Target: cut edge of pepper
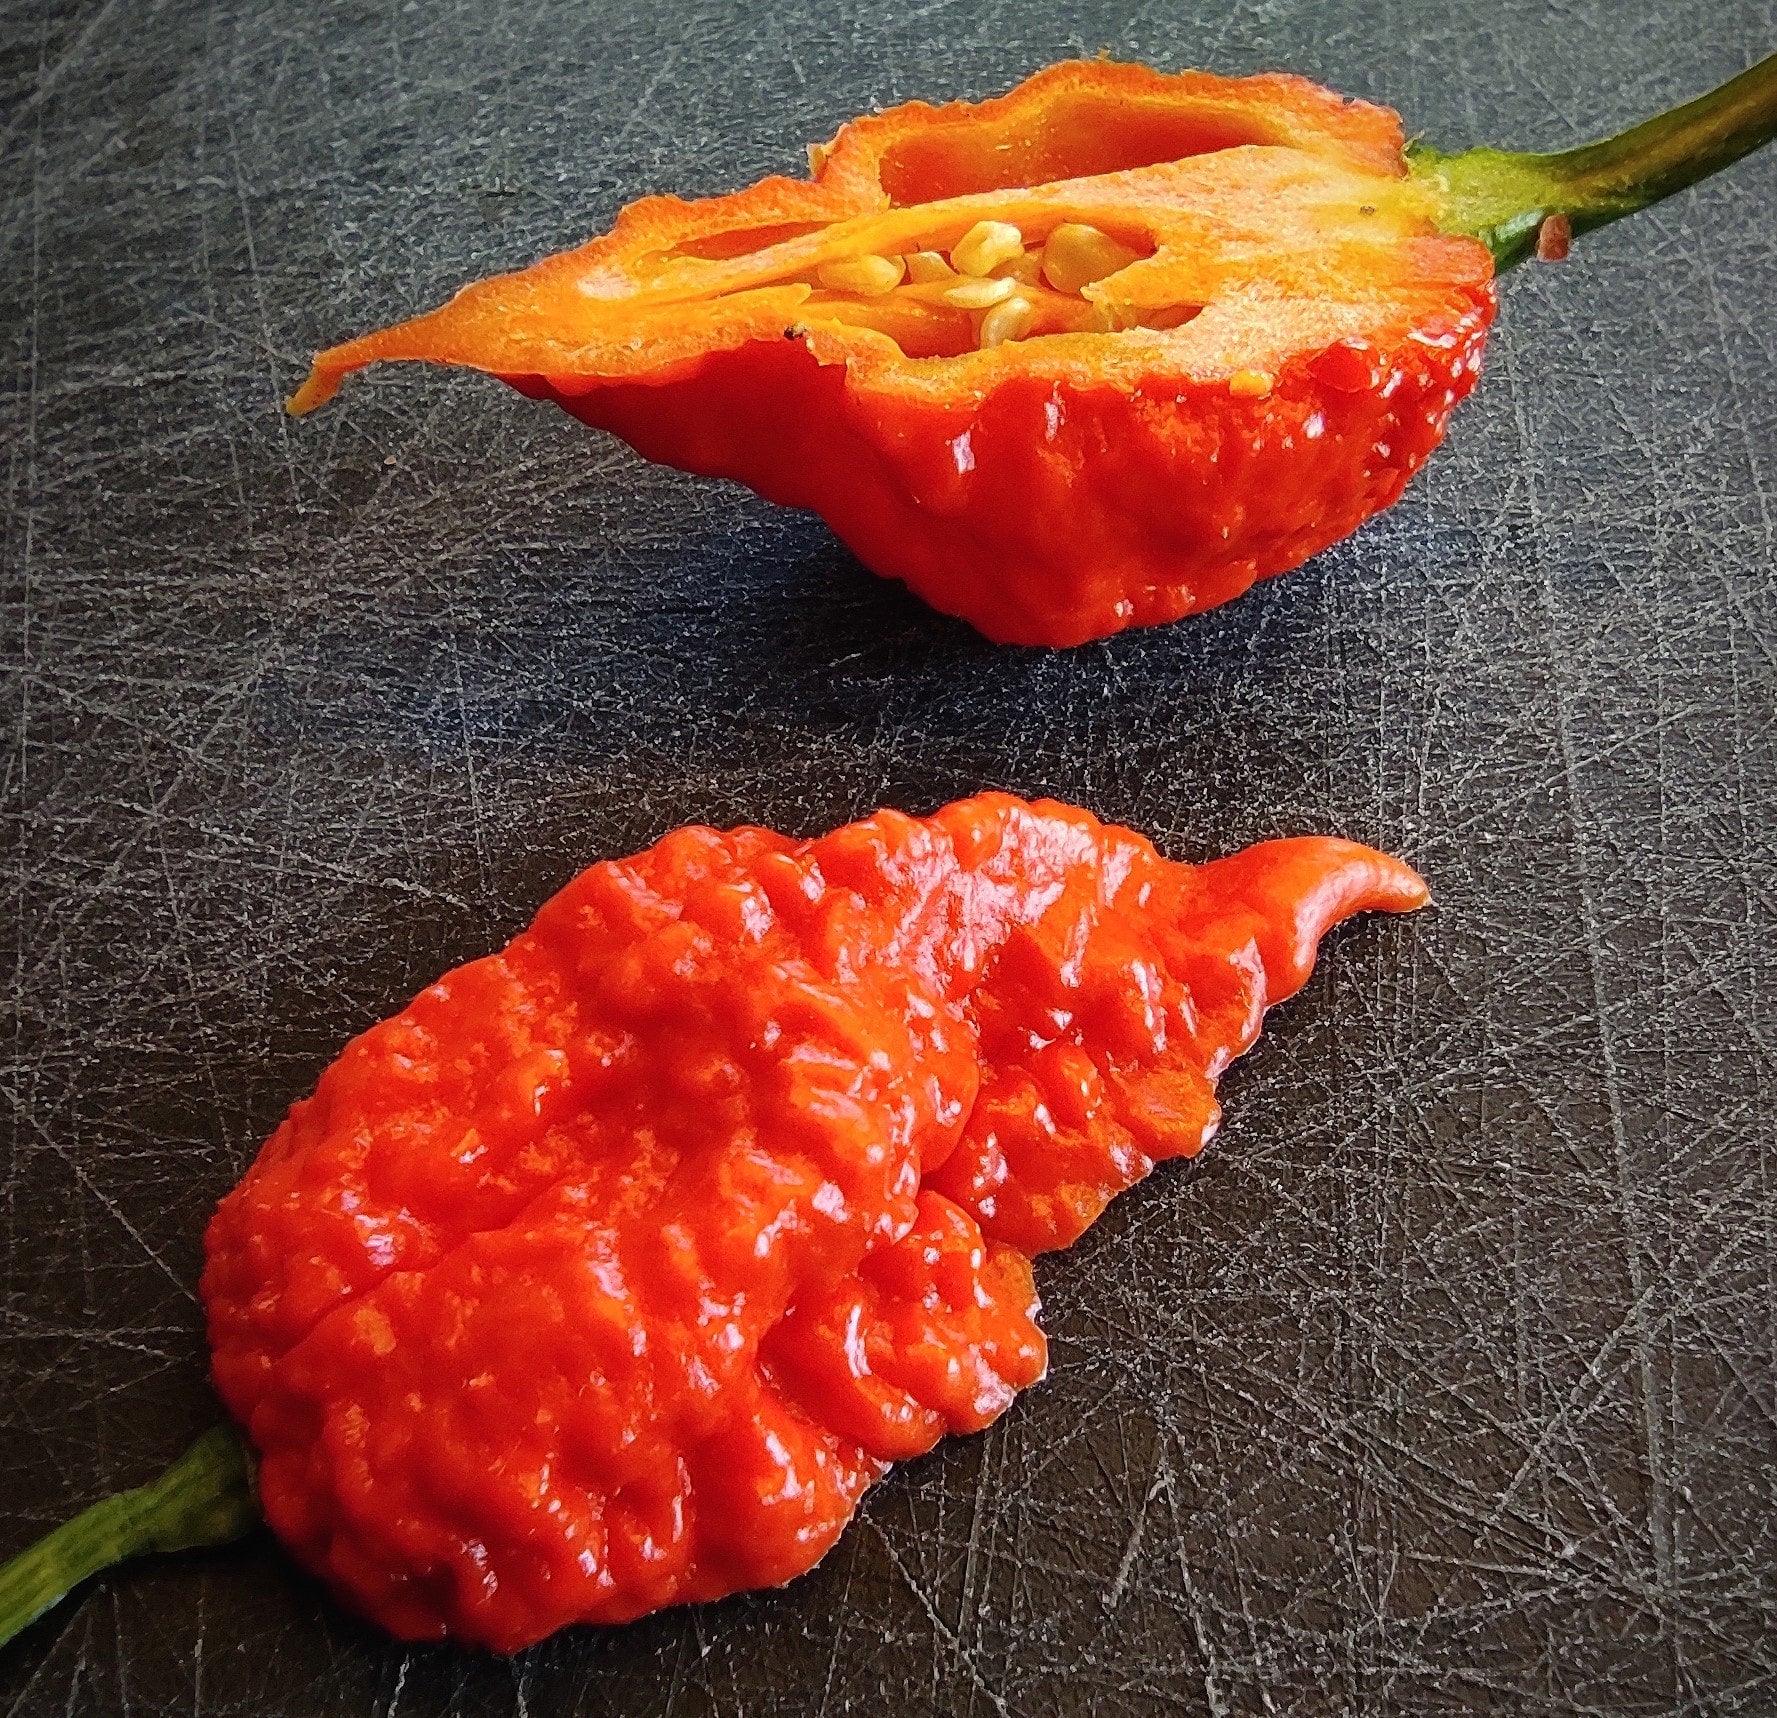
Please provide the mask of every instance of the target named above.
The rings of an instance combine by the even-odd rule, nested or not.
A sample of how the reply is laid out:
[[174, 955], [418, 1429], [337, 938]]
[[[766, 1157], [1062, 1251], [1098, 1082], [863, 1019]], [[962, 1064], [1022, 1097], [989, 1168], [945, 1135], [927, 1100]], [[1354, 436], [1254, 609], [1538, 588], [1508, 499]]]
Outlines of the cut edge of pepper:
[[[895, 385], [915, 386], [920, 365], [970, 362], [998, 347], [1055, 341], [1049, 357], [1072, 356], [1077, 340], [1143, 343], [1187, 325], [1206, 307], [1203, 293], [1182, 286], [1172, 297], [1148, 267], [1166, 254], [1151, 220], [1118, 201], [1087, 209], [1055, 192], [1214, 155], [1244, 154], [1247, 141], [1098, 173], [960, 191], [926, 201], [837, 211], [828, 219], [791, 218], [786, 196], [798, 207], [821, 190], [842, 190], [876, 159], [859, 157], [828, 186], [821, 179], [840, 155], [822, 151], [815, 181], [766, 180], [747, 190], [708, 199], [643, 198], [623, 211], [609, 233], [510, 274], [471, 284], [443, 307], [321, 351], [284, 407], [303, 416], [332, 399], [346, 375], [376, 362], [419, 359], [477, 369], [502, 377], [598, 374], [611, 381], [642, 379], [627, 362], [609, 374], [565, 336], [551, 352], [508, 359], [483, 350], [479, 335], [439, 338], [443, 324], [463, 325], [475, 305], [516, 286], [517, 321], [539, 321], [527, 287], [561, 292], [560, 276], [578, 274], [576, 311], [591, 305], [628, 317], [770, 293], [803, 295], [774, 332], [825, 324], [837, 335], [851, 328], [881, 336], [894, 351]], [[914, 281], [905, 271], [912, 255], [948, 255], [977, 225], [1017, 224], [1029, 250], [1044, 250], [1058, 232], [1085, 225], [1134, 253], [1120, 291], [1094, 280], [1076, 292], [1052, 291], [1046, 276], [1034, 281], [1027, 311], [992, 318], [992, 306], [946, 306], [932, 281]], [[1436, 193], [1403, 168], [1398, 115], [1337, 98], [1285, 73], [1254, 81], [1108, 67], [1152, 77], [1161, 86], [1201, 76], [1219, 87], [1257, 82], [1312, 93], [1342, 114], [1359, 109], [1387, 119], [1392, 129], [1385, 163], [1374, 154], [1281, 133], [1261, 155], [1305, 155], [1352, 179], [1350, 200], [1368, 227], [1379, 212], [1390, 216], [1384, 238], [1435, 238]], [[669, 230], [676, 220], [741, 201], [768, 186], [779, 186], [770, 221], [749, 220], [740, 249], [699, 225], [689, 236]], [[822, 272], [879, 262], [904, 272], [891, 291], [848, 295], [823, 286]], [[672, 279], [619, 279], [626, 259], [674, 265]], [[1051, 76], [1046, 71], [987, 104], [951, 104], [970, 114], [1020, 99]], [[622, 330], [624, 352], [658, 350], [656, 328]], [[1224, 386], [1235, 370], [1210, 361], [1201, 377], [1181, 358], [1181, 375]], [[760, 264], [769, 251], [773, 273], [747, 279], [735, 266]], [[840, 136], [862, 136], [887, 115], [851, 122]], [[1064, 65], [1070, 73], [1106, 70], [1095, 63]], [[693, 278], [676, 268], [688, 261], [709, 272]], [[907, 105], [940, 120], [952, 110]], [[1404, 269], [1403, 285], [1420, 271]]]
[[1592, 230], [1659, 202], [1728, 166], [1777, 137], [1777, 54], [1769, 55], [1712, 91], [1613, 136], [1562, 152], [1534, 153], [1484, 147], [1448, 154], [1420, 141], [1407, 145], [1410, 173], [1432, 186], [1444, 204], [1439, 226], [1448, 234], [1475, 238], [1488, 246], [1500, 271], [1534, 256], [1545, 221], [1566, 219], [1574, 235]]
[[54, 1529], [0, 1567], [0, 1648], [6, 1645], [81, 1584], [106, 1569], [139, 1556], [224, 1544], [245, 1536], [261, 1522], [252, 1455], [232, 1425], [218, 1425], [202, 1436], [157, 1479], [99, 1501]]

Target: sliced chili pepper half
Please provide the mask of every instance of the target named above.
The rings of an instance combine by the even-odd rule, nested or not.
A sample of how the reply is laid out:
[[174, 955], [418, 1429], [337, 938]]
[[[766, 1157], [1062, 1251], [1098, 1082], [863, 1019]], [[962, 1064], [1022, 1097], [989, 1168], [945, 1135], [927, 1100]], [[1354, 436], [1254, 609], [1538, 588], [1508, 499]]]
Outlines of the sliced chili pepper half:
[[650, 196], [623, 210], [610, 234], [521, 271], [470, 286], [440, 310], [322, 352], [290, 407], [302, 413], [326, 401], [346, 374], [378, 360], [417, 359], [487, 370], [674, 467], [744, 481], [768, 498], [819, 512], [865, 563], [1000, 641], [1062, 646], [1206, 609], [1299, 564], [1396, 500], [1474, 384], [1495, 306], [1494, 268], [1529, 254], [1551, 217], [1580, 232], [1679, 188], [1767, 139], [1777, 125], [1777, 58], [1699, 101], [1607, 143], [1557, 156], [1408, 151], [1397, 114], [1283, 74], [1233, 78], [1099, 62], [1060, 63], [985, 103], [907, 104], [850, 123], [811, 155], [812, 174], [696, 201]]

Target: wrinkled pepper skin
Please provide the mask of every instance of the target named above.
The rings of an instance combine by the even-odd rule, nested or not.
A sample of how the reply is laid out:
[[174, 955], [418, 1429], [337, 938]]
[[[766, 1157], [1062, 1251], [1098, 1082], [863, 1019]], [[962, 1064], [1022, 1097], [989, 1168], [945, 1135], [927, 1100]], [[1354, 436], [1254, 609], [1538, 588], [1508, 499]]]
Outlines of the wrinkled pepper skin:
[[210, 1223], [203, 1283], [217, 1386], [255, 1445], [264, 1515], [300, 1560], [399, 1637], [455, 1637], [513, 1651], [570, 1622], [617, 1623], [663, 1606], [786, 1581], [816, 1564], [887, 1467], [991, 1422], [1046, 1365], [1030, 1260], [1081, 1235], [1113, 1197], [1163, 1159], [1196, 1153], [1217, 1125], [1216, 1077], [1255, 1040], [1265, 1008], [1301, 987], [1326, 928], [1360, 910], [1411, 910], [1426, 890], [1405, 864], [1338, 839], [1286, 839], [1199, 867], [1164, 860], [1145, 839], [1070, 807], [985, 794], [921, 819], [887, 811], [816, 840], [694, 827], [577, 877], [502, 951], [453, 971], [348, 1047], [277, 1131]]
[[[813, 157], [812, 180], [768, 179], [741, 193], [695, 201], [650, 196], [624, 210], [610, 234], [524, 271], [471, 286], [441, 310], [322, 353], [291, 407], [304, 412], [329, 397], [346, 374], [379, 359], [422, 359], [485, 369], [674, 467], [742, 481], [773, 500], [817, 511], [865, 563], [998, 641], [1063, 646], [1207, 609], [1305, 560], [1393, 502], [1442, 437], [1453, 406], [1473, 388], [1496, 302], [1486, 246], [1436, 229], [1436, 196], [1408, 174], [1398, 116], [1285, 75], [1230, 78], [1082, 61], [1048, 68], [997, 100], [933, 107], [916, 101], [851, 123]], [[1126, 243], [1139, 260], [1067, 299], [1040, 291], [1039, 334], [982, 348], [928, 288], [859, 301], [821, 289], [820, 270], [838, 261], [949, 246], [978, 221], [1013, 223], [1035, 245], [1062, 223], [1085, 223]]]

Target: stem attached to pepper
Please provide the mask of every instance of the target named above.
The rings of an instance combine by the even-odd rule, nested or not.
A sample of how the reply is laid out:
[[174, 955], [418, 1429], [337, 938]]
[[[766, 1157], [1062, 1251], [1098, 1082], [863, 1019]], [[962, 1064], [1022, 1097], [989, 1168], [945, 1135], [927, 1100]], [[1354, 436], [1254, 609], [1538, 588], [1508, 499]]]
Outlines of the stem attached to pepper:
[[1599, 227], [1652, 204], [1721, 169], [1777, 136], [1777, 55], [1771, 55], [1712, 92], [1613, 137], [1559, 153], [1518, 153], [1483, 147], [1448, 155], [1416, 143], [1409, 150], [1412, 173], [1440, 189], [1446, 209], [1439, 224], [1448, 232], [1475, 237], [1488, 245], [1500, 270], [1529, 257], [1545, 220], [1565, 215], [1576, 233]]
[[218, 1426], [204, 1435], [157, 1480], [94, 1504], [0, 1567], [0, 1647], [4, 1645], [91, 1575], [135, 1556], [225, 1543], [245, 1535], [261, 1521], [249, 1454], [232, 1427]]

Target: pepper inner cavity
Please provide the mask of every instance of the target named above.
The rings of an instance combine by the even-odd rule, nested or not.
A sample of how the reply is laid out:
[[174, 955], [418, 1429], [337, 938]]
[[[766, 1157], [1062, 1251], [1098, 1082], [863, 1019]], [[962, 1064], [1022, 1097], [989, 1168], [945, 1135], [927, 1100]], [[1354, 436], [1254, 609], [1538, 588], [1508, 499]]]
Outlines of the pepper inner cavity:
[[919, 248], [895, 254], [867, 253], [830, 260], [816, 268], [807, 282], [815, 289], [807, 307], [806, 318], [868, 326], [894, 339], [912, 357], [949, 356], [1036, 336], [1069, 333], [1112, 333], [1131, 326], [1173, 326], [1195, 313], [1195, 306], [1162, 322], [1086, 294], [1087, 289], [1143, 259], [1144, 253], [1096, 227], [1082, 222], [1062, 222], [1034, 244], [1016, 223], [990, 219], [976, 221], [947, 248]]

